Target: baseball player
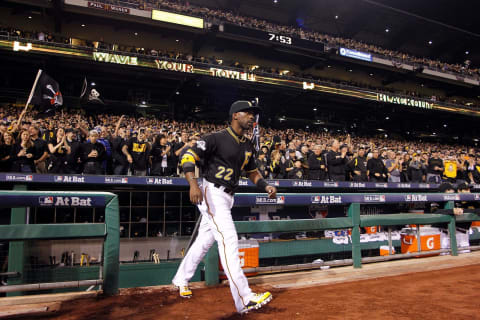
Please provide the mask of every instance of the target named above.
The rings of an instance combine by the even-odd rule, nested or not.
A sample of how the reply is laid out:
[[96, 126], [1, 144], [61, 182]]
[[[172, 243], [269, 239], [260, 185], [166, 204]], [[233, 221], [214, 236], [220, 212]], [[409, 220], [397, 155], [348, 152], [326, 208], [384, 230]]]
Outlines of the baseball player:
[[[197, 237], [184, 258], [172, 282], [179, 289], [181, 297], [189, 298], [193, 295], [187, 284], [194, 274], [199, 263], [216, 240], [222, 266], [229, 281], [231, 293], [238, 313], [245, 313], [251, 310], [260, 308], [271, 300], [272, 296], [270, 292], [256, 294], [252, 292], [240, 264], [238, 245], [238, 237], [231, 214], [231, 209], [234, 202], [234, 195], [242, 169], [248, 174], [249, 179], [263, 191], [267, 192], [270, 198], [276, 198], [276, 188], [268, 184], [257, 170], [254, 157], [254, 148], [251, 142], [242, 135], [251, 128], [254, 122], [254, 115], [259, 113], [260, 108], [247, 101], [236, 101], [231, 105], [230, 112], [231, 124], [228, 128], [206, 136], [200, 140], [182, 156], [181, 163], [187, 180], [190, 186], [190, 201], [197, 205], [202, 215]], [[197, 180], [194, 175], [195, 164], [201, 166], [203, 178]]]

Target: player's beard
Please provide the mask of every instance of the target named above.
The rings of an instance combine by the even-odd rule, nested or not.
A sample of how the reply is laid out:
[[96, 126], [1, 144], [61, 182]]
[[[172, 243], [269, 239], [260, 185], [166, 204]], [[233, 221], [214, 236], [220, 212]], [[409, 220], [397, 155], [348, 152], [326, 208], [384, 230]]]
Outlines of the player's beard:
[[239, 122], [240, 126], [244, 132], [245, 132], [249, 130], [253, 127], [253, 122], [251, 122], [248, 120], [244, 121], [246, 122]]

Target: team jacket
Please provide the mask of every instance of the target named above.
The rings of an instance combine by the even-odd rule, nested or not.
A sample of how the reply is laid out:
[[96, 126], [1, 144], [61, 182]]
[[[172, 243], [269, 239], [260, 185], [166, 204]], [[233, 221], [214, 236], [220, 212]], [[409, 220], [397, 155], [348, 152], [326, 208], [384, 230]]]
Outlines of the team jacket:
[[193, 148], [189, 148], [184, 154], [181, 159], [181, 164], [185, 172], [193, 172], [195, 164], [201, 168], [202, 176], [207, 180], [233, 190], [237, 187], [241, 172], [244, 170], [247, 174], [257, 170], [254, 157], [254, 148], [251, 142], [244, 137], [238, 136], [230, 126], [228, 128], [206, 136], [197, 142]]

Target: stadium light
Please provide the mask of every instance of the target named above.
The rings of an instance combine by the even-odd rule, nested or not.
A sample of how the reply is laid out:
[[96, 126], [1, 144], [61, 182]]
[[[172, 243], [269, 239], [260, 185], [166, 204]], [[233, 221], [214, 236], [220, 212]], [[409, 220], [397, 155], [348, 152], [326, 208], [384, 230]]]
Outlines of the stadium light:
[[387, 33], [390, 31], [387, 27], [385, 30], [386, 34]]
[[469, 51], [465, 51], [465, 54], [468, 55], [469, 53]]
[[178, 14], [173, 13], [159, 10], [152, 10], [152, 20], [156, 20], [158, 21], [187, 26], [196, 28], [203, 29], [204, 25], [204, 20], [200, 18]]
[[337, 15], [335, 15], [335, 19], [338, 19], [340, 17]]
[[431, 45], [433, 43], [430, 39], [430, 41], [428, 41], [428, 44]]
[[95, 86], [97, 84], [95, 82], [91, 82], [91, 86]]
[[28, 16], [28, 19], [32, 19], [32, 16]]
[[317, 111], [317, 108], [313, 108], [313, 111]]
[[138, 33], [136, 32], [133, 34], [136, 36], [138, 36]]
[[85, 24], [81, 24], [81, 27], [85, 27], [86, 25]]

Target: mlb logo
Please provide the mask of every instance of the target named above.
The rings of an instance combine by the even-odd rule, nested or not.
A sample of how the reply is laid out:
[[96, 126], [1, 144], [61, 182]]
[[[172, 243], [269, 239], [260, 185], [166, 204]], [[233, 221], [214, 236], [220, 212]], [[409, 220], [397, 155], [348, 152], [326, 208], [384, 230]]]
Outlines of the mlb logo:
[[50, 197], [39, 197], [39, 204], [42, 205], [53, 205], [54, 201], [54, 200], [53, 196], [48, 196]]
[[313, 199], [314, 202], [320, 202], [320, 196], [314, 196]]
[[33, 181], [33, 176], [31, 175], [27, 175], [25, 178], [26, 181]]
[[385, 202], [386, 200], [386, 196], [384, 195], [380, 195], [380, 200], [381, 202]]
[[298, 182], [296, 181], [294, 181], [293, 184], [293, 186], [298, 186]]
[[154, 182], [154, 178], [147, 178], [147, 184], [153, 184]]
[[62, 182], [63, 180], [63, 176], [55, 176], [54, 181], [57, 182]]
[[285, 201], [285, 197], [283, 196], [278, 196], [277, 199], [277, 203], [279, 204], [283, 204]]
[[412, 196], [410, 195], [406, 195], [406, 201], [412, 201]]
[[121, 181], [121, 183], [128, 183], [128, 178], [122, 178]]

